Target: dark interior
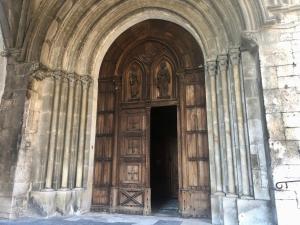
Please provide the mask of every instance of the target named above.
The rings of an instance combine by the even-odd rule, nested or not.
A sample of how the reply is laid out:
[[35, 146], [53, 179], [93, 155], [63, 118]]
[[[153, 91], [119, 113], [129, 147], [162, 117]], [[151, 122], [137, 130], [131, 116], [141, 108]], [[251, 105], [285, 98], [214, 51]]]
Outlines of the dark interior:
[[177, 144], [177, 106], [169, 106], [167, 107], [155, 107], [151, 109], [151, 136], [150, 140], [151, 156], [150, 155], [151, 166], [152, 210], [155, 213], [161, 213], [172, 214], [178, 212], [178, 167]]

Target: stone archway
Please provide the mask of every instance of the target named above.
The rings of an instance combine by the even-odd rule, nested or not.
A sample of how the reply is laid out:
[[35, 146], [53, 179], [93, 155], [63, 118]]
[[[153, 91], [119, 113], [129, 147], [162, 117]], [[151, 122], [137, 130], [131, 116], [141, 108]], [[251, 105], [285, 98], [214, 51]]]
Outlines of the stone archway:
[[[206, 113], [204, 59], [200, 48], [192, 36], [178, 25], [162, 20], [147, 20], [132, 27], [119, 36], [107, 53], [103, 61], [99, 74], [97, 119], [92, 209], [96, 211], [104, 210], [117, 212], [150, 214], [152, 210], [151, 197], [164, 189], [161, 185], [156, 191], [150, 184], [150, 172], [152, 163], [150, 157], [151, 153], [150, 146], [151, 139], [150, 132], [151, 116], [152, 107], [175, 106], [178, 119], [178, 127], [175, 123], [178, 134], [178, 143], [169, 143], [178, 147], [171, 152], [178, 161], [177, 186], [175, 195], [179, 202], [179, 209], [181, 216], [210, 217], [210, 197], [208, 147]], [[160, 157], [164, 157], [162, 151]], [[167, 145], [165, 149], [171, 148]], [[151, 176], [154, 182], [155, 177]]]
[[[63, 6], [51, 22], [47, 19], [41, 20], [27, 39], [28, 47], [26, 54], [28, 60], [37, 60], [44, 65], [35, 70], [30, 86], [33, 96], [29, 100], [29, 108], [36, 104], [39, 110], [27, 110], [39, 120], [38, 126], [26, 128], [36, 132], [35, 138], [30, 147], [39, 158], [32, 167], [37, 168], [33, 176], [32, 201], [49, 214], [53, 214], [57, 210], [66, 214], [74, 210], [89, 211], [91, 202], [93, 178], [94, 144], [98, 94], [98, 73], [105, 55], [112, 44], [124, 31], [138, 23], [150, 19], [159, 19], [173, 22], [188, 31], [194, 38], [203, 51], [205, 63], [205, 71], [210, 168], [212, 219], [213, 223], [238, 224], [240, 215], [251, 215], [251, 210], [259, 205], [264, 215], [269, 215], [270, 209], [264, 141], [256, 136], [257, 130], [263, 135], [260, 114], [256, 112], [261, 110], [260, 97], [252, 92], [244, 88], [244, 82], [254, 83], [258, 76], [255, 58], [246, 50], [240, 51], [242, 30], [255, 27], [257, 21], [244, 19], [241, 15], [251, 12], [249, 5], [242, 4], [244, 12], [234, 7], [234, 2], [216, 4], [206, 1], [197, 4], [193, 1], [176, 1], [172, 4], [162, 1], [128, 1], [111, 4], [106, 1], [89, 2], [80, 10], [81, 16], [77, 14], [80, 4], [72, 1], [45, 3], [43, 6], [50, 11]], [[229, 21], [222, 20], [222, 17], [231, 14]], [[244, 71], [247, 66], [256, 69]], [[262, 220], [267, 221], [269, 217], [262, 216]], [[220, 12], [221, 7], [228, 9]], [[28, 140], [34, 138], [29, 135]], [[90, 14], [84, 12], [90, 10]]]

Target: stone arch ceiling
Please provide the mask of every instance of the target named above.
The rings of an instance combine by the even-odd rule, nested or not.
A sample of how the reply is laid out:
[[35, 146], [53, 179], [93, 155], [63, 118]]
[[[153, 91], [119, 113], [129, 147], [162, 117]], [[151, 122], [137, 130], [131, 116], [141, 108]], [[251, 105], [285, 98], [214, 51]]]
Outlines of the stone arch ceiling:
[[97, 76], [103, 58], [111, 43], [124, 31], [137, 23], [147, 19], [161, 19], [176, 23], [190, 32], [199, 43], [207, 60], [215, 55], [224, 51], [231, 46], [239, 43], [241, 31], [257, 29], [263, 22], [264, 14], [259, 5], [258, 1], [240, 0], [220, 0], [216, 1], [206, 0], [172, 0], [168, 1], [162, 0], [69, 0], [54, 0], [48, 1], [44, 0], [40, 4], [38, 8], [34, 14], [33, 19], [25, 40], [26, 50], [26, 59], [29, 61], [40, 61], [47, 66], [54, 69], [60, 69], [81, 74], [91, 74]]

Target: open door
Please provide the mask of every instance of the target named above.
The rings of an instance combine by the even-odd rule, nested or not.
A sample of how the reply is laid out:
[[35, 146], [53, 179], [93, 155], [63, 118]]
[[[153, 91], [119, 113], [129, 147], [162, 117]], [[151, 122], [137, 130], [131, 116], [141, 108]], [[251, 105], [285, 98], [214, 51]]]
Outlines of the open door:
[[151, 194], [152, 212], [155, 213], [178, 214], [178, 190], [179, 186], [178, 179], [178, 165], [177, 122], [177, 106], [168, 106], [166, 107], [155, 107], [151, 109], [151, 114], [150, 125], [151, 129], [150, 142], [150, 148], [151, 184], [151, 188], [152, 196]]

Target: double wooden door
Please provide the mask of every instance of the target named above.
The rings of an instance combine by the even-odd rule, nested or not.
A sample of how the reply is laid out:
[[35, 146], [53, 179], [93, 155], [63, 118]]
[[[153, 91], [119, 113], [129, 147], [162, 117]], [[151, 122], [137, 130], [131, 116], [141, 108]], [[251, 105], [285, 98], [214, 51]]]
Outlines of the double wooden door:
[[204, 73], [202, 69], [185, 69], [178, 75], [179, 66], [173, 53], [160, 43], [152, 40], [144, 42], [129, 53], [120, 64], [121, 76], [115, 76], [100, 78], [99, 83], [98, 110], [94, 168], [94, 181], [92, 203], [92, 209], [96, 211], [106, 211], [141, 214], [151, 214], [150, 158], [150, 117], [151, 107], [167, 105], [177, 105], [178, 109], [178, 141], [177, 145], [178, 185], [178, 195], [180, 211], [183, 216], [209, 217], [210, 213], [209, 165], [207, 137]]

